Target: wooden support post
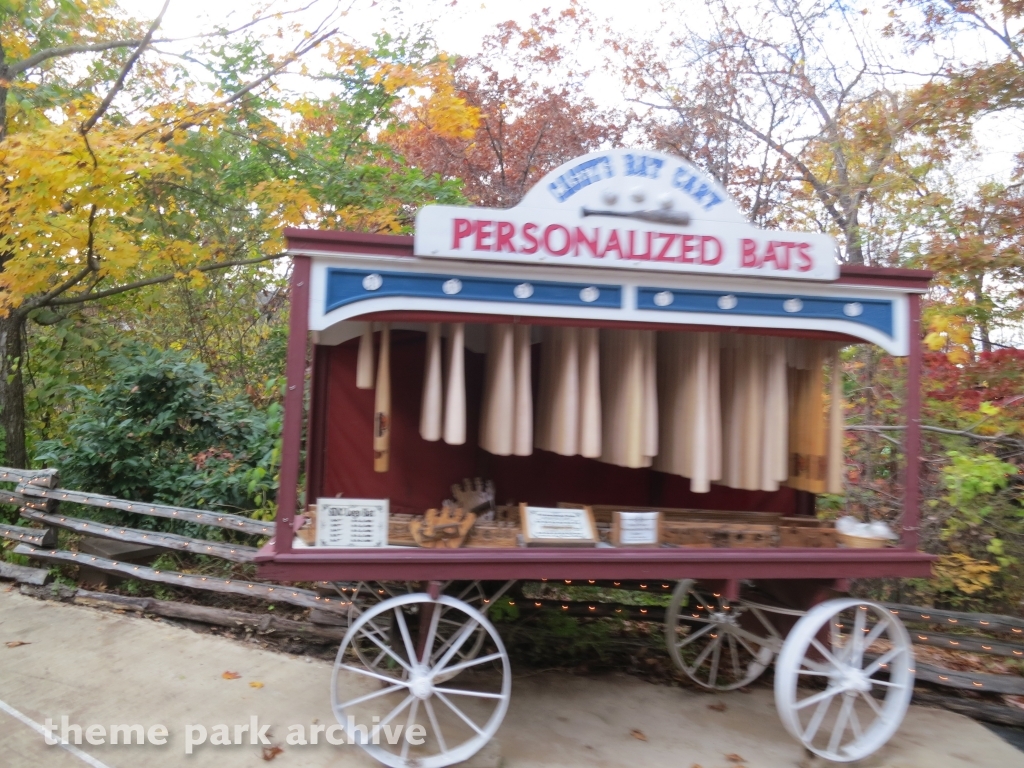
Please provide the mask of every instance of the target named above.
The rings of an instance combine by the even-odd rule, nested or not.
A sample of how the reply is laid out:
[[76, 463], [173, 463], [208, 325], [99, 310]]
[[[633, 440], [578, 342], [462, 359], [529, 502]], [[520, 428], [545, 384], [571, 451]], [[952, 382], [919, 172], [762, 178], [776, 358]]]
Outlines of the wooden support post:
[[920, 453], [921, 448], [920, 431], [922, 349], [921, 326], [921, 295], [909, 294], [909, 327], [908, 332], [909, 354], [907, 366], [905, 405], [906, 423], [904, 450], [905, 457], [904, 492], [901, 542], [903, 547], [910, 550], [916, 550], [919, 541]]
[[289, 338], [286, 363], [286, 391], [284, 401], [284, 421], [282, 431], [282, 448], [275, 535], [275, 551], [280, 554], [292, 552], [293, 527], [296, 512], [297, 492], [304, 414], [304, 397], [308, 335], [309, 289], [311, 260], [308, 256], [295, 256], [293, 263], [290, 292]]

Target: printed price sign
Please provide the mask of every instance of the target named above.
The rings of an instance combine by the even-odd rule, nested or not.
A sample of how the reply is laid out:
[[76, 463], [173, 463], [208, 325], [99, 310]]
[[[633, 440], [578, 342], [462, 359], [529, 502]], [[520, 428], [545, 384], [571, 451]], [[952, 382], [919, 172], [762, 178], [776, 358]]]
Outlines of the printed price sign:
[[382, 547], [388, 544], [389, 499], [348, 499], [328, 498], [317, 500], [317, 546], [335, 548], [351, 548]]
[[612, 543], [616, 546], [658, 546], [660, 539], [661, 513], [657, 511], [615, 511], [613, 516]]
[[524, 540], [528, 545], [569, 546], [595, 546], [597, 542], [597, 533], [592, 511], [589, 507], [581, 508], [565, 508], [531, 507], [521, 503], [520, 508], [520, 516]]

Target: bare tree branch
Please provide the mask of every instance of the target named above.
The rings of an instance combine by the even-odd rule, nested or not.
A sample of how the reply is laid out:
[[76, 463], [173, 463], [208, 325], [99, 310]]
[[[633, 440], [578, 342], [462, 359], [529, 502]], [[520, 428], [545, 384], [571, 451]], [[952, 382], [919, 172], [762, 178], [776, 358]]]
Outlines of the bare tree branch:
[[[48, 302], [47, 306], [62, 306], [87, 302], [126, 292], [140, 288], [168, 282], [176, 278], [179, 273], [175, 272], [114, 287], [102, 291], [55, 299]], [[278, 259], [288, 255], [283, 252], [251, 259], [245, 259], [222, 262], [215, 262], [195, 267], [193, 271], [206, 272], [240, 266], [250, 265]]]
[[153, 38], [154, 33], [161, 23], [164, 15], [171, 1], [165, 0], [164, 4], [159, 13], [150, 26], [146, 34], [124, 64], [117, 78], [104, 99], [93, 114], [80, 126], [79, 131], [84, 137], [96, 124], [102, 117], [110, 106], [117, 93], [122, 89], [129, 73]]

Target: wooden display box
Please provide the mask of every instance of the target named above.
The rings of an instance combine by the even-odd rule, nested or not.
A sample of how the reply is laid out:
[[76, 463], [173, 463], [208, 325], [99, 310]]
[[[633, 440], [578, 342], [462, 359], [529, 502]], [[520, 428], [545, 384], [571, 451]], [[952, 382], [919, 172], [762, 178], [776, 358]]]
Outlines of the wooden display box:
[[519, 546], [519, 537], [522, 531], [518, 523], [508, 522], [477, 521], [469, 533], [464, 546], [472, 548], [513, 548]]
[[827, 548], [836, 548], [838, 541], [837, 532], [834, 528], [818, 527], [807, 527], [791, 525], [784, 525], [779, 527], [779, 547]]
[[772, 548], [778, 546], [777, 526], [739, 523], [687, 522], [666, 521], [662, 523], [661, 543], [677, 546], [701, 548]]
[[388, 522], [388, 544], [395, 546], [417, 546], [411, 532], [410, 525], [416, 516], [409, 514], [390, 514]]
[[663, 522], [711, 522], [734, 523], [742, 522], [763, 525], [778, 525], [784, 520], [780, 513], [765, 512], [709, 510], [647, 506], [613, 505], [602, 504], [588, 505], [572, 502], [559, 502], [557, 506], [564, 508], [590, 508], [597, 524], [612, 524], [615, 511], [638, 511], [642, 512], [655, 511], [660, 512]]

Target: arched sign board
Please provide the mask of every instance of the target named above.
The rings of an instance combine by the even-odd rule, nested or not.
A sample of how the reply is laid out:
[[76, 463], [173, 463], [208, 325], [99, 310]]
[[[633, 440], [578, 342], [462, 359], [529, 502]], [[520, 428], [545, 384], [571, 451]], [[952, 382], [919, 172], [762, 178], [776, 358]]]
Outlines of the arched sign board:
[[547, 174], [513, 209], [450, 206], [425, 206], [416, 218], [414, 253], [420, 257], [631, 269], [798, 280], [834, 281], [839, 276], [836, 241], [824, 234], [758, 230], [746, 220], [720, 184], [688, 162], [663, 153], [620, 149], [590, 153], [568, 162]]

